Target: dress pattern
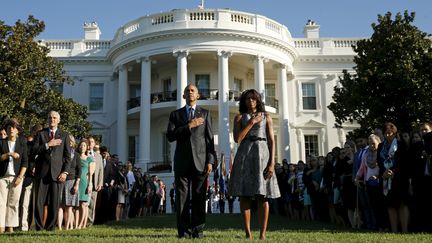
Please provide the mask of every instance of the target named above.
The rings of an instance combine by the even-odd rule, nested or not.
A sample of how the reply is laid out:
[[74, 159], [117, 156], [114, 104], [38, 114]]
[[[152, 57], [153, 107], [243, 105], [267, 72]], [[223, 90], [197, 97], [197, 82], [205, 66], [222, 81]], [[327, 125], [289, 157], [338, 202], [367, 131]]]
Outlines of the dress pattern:
[[[266, 138], [266, 118], [264, 113], [262, 113], [263, 119], [259, 124], [255, 124], [250, 130], [239, 146], [233, 163], [229, 185], [229, 195], [234, 196], [241, 196], [252, 197], [258, 195], [262, 195], [266, 198], [276, 198], [280, 197], [280, 193], [275, 173], [270, 179], [264, 180], [264, 171], [268, 163], [270, 156]], [[242, 114], [241, 123], [241, 129], [243, 129], [251, 118], [250, 114]]]
[[88, 180], [89, 166], [91, 162], [93, 162], [92, 158], [89, 156], [88, 155], [87, 159], [80, 159], [81, 165], [81, 173], [79, 185], [79, 201], [89, 202], [90, 200], [90, 195], [87, 191], [89, 181]]

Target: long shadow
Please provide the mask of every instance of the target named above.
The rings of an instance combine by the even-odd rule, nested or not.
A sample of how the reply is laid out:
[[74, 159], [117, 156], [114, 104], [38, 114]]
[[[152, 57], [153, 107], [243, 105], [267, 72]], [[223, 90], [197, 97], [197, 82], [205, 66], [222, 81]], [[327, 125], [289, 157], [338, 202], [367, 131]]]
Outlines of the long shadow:
[[[281, 231], [279, 230], [309, 232], [313, 231], [348, 232], [356, 232], [346, 227], [329, 223], [314, 222], [308, 221], [290, 220], [284, 216], [274, 215], [270, 215], [269, 222], [268, 231]], [[138, 228], [153, 228], [158, 229], [162, 228], [176, 230], [176, 217], [172, 214], [167, 214], [165, 215], [156, 215], [148, 217], [130, 219], [126, 221], [116, 222], [110, 222], [105, 225], [117, 229], [123, 229], [127, 228], [131, 229]], [[232, 229], [242, 229], [243, 226], [241, 216], [240, 214], [208, 214], [206, 217], [206, 230], [213, 231]], [[253, 215], [251, 221], [251, 227], [256, 229], [259, 228], [258, 219], [256, 215]]]

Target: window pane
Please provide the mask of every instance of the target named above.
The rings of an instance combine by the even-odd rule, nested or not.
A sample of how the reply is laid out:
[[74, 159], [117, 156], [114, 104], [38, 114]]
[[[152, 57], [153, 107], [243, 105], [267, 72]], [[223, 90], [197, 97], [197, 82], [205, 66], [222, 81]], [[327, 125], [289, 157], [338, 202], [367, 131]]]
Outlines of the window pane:
[[316, 108], [316, 95], [315, 84], [313, 83], [303, 83], [302, 86], [303, 105], [303, 109], [308, 110], [315, 110]]
[[200, 99], [207, 99], [209, 96], [209, 92], [210, 92], [209, 88], [210, 84], [210, 75], [196, 75], [195, 80], [196, 85], [199, 91], [200, 97]]
[[265, 93], [266, 97], [274, 97], [277, 95], [275, 95], [276, 93], [275, 88], [275, 84], [265, 84]]
[[317, 156], [319, 155], [318, 146], [318, 136], [316, 135], [306, 135], [304, 136], [305, 146], [305, 152], [306, 156], [313, 155]]
[[303, 83], [302, 86], [302, 93], [304, 97], [314, 97], [316, 96], [315, 91], [315, 84], [313, 83]]
[[234, 78], [234, 90], [237, 91], [241, 92], [243, 90], [242, 85], [242, 80], [237, 78]]
[[[137, 145], [136, 147], [138, 140], [138, 136], [129, 136], [128, 139], [129, 143], [128, 150], [128, 160], [134, 164], [136, 161], [136, 156], [138, 151], [137, 150]], [[123, 161], [124, 164], [126, 164], [126, 161]]]
[[163, 152], [164, 163], [171, 163], [171, 145], [169, 141], [168, 141], [166, 137], [166, 133], [162, 133]]
[[316, 108], [316, 98], [314, 97], [303, 97], [303, 109], [308, 110], [315, 110]]
[[99, 111], [103, 110], [103, 99], [101, 98], [90, 98], [90, 104], [89, 109], [92, 111]]
[[104, 88], [104, 84], [90, 84], [90, 97], [89, 102], [90, 100], [89, 107], [90, 111], [99, 111], [103, 110], [103, 106]]

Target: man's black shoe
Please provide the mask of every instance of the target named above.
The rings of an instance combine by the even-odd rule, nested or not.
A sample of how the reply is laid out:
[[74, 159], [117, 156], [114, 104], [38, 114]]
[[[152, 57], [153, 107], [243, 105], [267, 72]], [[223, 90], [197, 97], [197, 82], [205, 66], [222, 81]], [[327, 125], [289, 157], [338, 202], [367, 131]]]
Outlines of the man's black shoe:
[[194, 231], [192, 234], [192, 238], [195, 238], [200, 239], [204, 238], [204, 236], [203, 232]]
[[178, 233], [178, 236], [176, 237], [181, 238], [190, 239], [191, 237], [191, 236], [190, 232], [184, 231], [186, 232], [182, 232]]

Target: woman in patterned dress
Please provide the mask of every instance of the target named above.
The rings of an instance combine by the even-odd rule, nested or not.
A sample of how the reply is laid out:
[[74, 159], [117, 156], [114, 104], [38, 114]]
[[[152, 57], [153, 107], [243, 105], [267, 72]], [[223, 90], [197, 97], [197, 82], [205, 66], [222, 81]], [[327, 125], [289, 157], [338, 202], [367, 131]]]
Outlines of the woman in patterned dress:
[[256, 90], [251, 89], [243, 92], [240, 99], [239, 109], [240, 113], [234, 118], [234, 140], [240, 144], [235, 157], [232, 170], [229, 191], [230, 196], [240, 196], [240, 207], [246, 235], [246, 238], [252, 239], [250, 228], [251, 200], [255, 199], [257, 203], [260, 228], [260, 239], [265, 239], [269, 214], [269, 208], [268, 199], [281, 197], [274, 171], [275, 161], [274, 157], [275, 147], [272, 120], [271, 116], [265, 112], [265, 107], [260, 95]]

